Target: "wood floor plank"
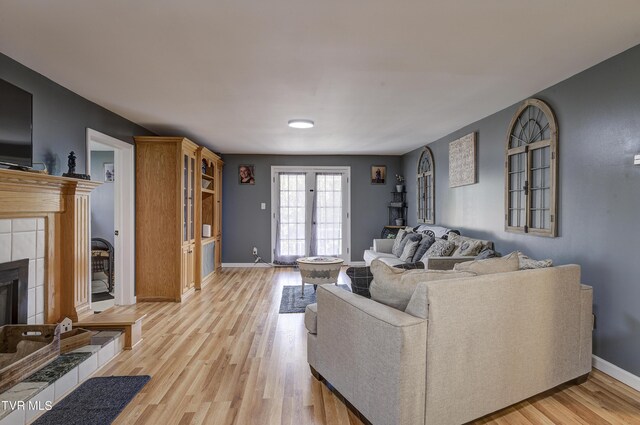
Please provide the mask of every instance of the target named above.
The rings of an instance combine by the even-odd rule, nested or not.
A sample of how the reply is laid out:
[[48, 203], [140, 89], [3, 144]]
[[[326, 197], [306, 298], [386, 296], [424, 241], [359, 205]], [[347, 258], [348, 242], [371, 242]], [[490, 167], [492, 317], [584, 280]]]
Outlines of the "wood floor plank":
[[[363, 425], [358, 413], [348, 409], [339, 396], [311, 376], [306, 359], [306, 332], [302, 314], [278, 314], [283, 285], [300, 285], [300, 274], [293, 269], [271, 268], [250, 268], [246, 269], [225, 269], [207, 286], [190, 297], [183, 303], [141, 303], [116, 310], [147, 315], [143, 323], [143, 342], [129, 351], [125, 351], [100, 371], [99, 375], [150, 375], [152, 379], [117, 418], [115, 424], [168, 424], [263, 425], [268, 424]], [[473, 424], [511, 425], [592, 424], [640, 424], [640, 393], [598, 371], [594, 371], [587, 382], [581, 385], [565, 385], [474, 421]], [[339, 283], [348, 284], [348, 278], [342, 272]]]

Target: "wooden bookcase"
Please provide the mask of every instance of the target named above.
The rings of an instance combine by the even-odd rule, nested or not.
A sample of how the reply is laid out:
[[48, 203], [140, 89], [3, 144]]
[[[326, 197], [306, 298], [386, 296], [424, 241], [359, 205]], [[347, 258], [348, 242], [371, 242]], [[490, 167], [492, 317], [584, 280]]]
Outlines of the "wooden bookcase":
[[[185, 138], [179, 137], [146, 137], [135, 137], [136, 151], [136, 294], [138, 301], [180, 301], [203, 286], [203, 279], [212, 279], [211, 273], [202, 276], [203, 252], [208, 243], [215, 242], [214, 256], [217, 260], [221, 244], [220, 231], [212, 234], [212, 238], [202, 238], [202, 224], [210, 224], [215, 230], [220, 228], [221, 181], [220, 182], [222, 162], [218, 156]], [[203, 160], [213, 168], [202, 169]], [[214, 269], [221, 266], [214, 263]]]
[[[221, 220], [222, 172], [223, 162], [220, 157], [206, 148], [199, 148], [198, 153], [198, 162], [200, 169], [200, 184], [197, 191], [200, 202], [199, 216], [200, 230], [196, 244], [200, 247], [196, 262], [196, 288], [200, 289], [211, 281], [214, 275], [221, 267]], [[204, 225], [212, 226], [210, 236], [204, 236]]]

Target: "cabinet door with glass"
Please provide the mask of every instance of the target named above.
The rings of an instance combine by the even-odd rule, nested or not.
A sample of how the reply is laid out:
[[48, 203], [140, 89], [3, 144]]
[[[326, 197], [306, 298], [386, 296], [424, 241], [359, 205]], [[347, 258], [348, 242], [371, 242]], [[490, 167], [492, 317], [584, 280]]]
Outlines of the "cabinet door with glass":
[[195, 239], [195, 186], [196, 156], [195, 151], [183, 149], [182, 156], [182, 174], [181, 178], [182, 182], [182, 243], [193, 243]]

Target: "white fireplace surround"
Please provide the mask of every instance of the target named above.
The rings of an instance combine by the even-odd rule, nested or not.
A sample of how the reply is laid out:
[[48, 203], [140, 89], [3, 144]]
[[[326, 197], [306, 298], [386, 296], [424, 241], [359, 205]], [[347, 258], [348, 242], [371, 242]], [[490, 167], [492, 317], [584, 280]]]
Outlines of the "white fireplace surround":
[[45, 293], [44, 289], [45, 273], [45, 218], [17, 218], [15, 219], [0, 219], [0, 263], [8, 262], [28, 258], [29, 260], [28, 296], [28, 303], [27, 324], [44, 324], [44, 301]]

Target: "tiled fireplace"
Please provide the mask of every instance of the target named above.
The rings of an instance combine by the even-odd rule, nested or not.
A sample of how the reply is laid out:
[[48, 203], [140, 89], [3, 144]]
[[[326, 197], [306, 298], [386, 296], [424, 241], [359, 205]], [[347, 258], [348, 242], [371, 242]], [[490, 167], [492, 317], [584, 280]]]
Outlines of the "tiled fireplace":
[[[28, 274], [26, 324], [44, 324], [44, 309], [45, 303], [44, 299], [45, 263], [45, 218], [18, 218], [16, 219], [0, 219], [0, 265], [15, 262], [19, 260], [28, 260]], [[5, 313], [4, 307], [0, 305], [0, 313]], [[0, 285], [8, 282], [2, 282], [9, 279], [0, 279]], [[4, 274], [0, 270], [0, 277]], [[2, 296], [0, 291], [0, 302]]]

